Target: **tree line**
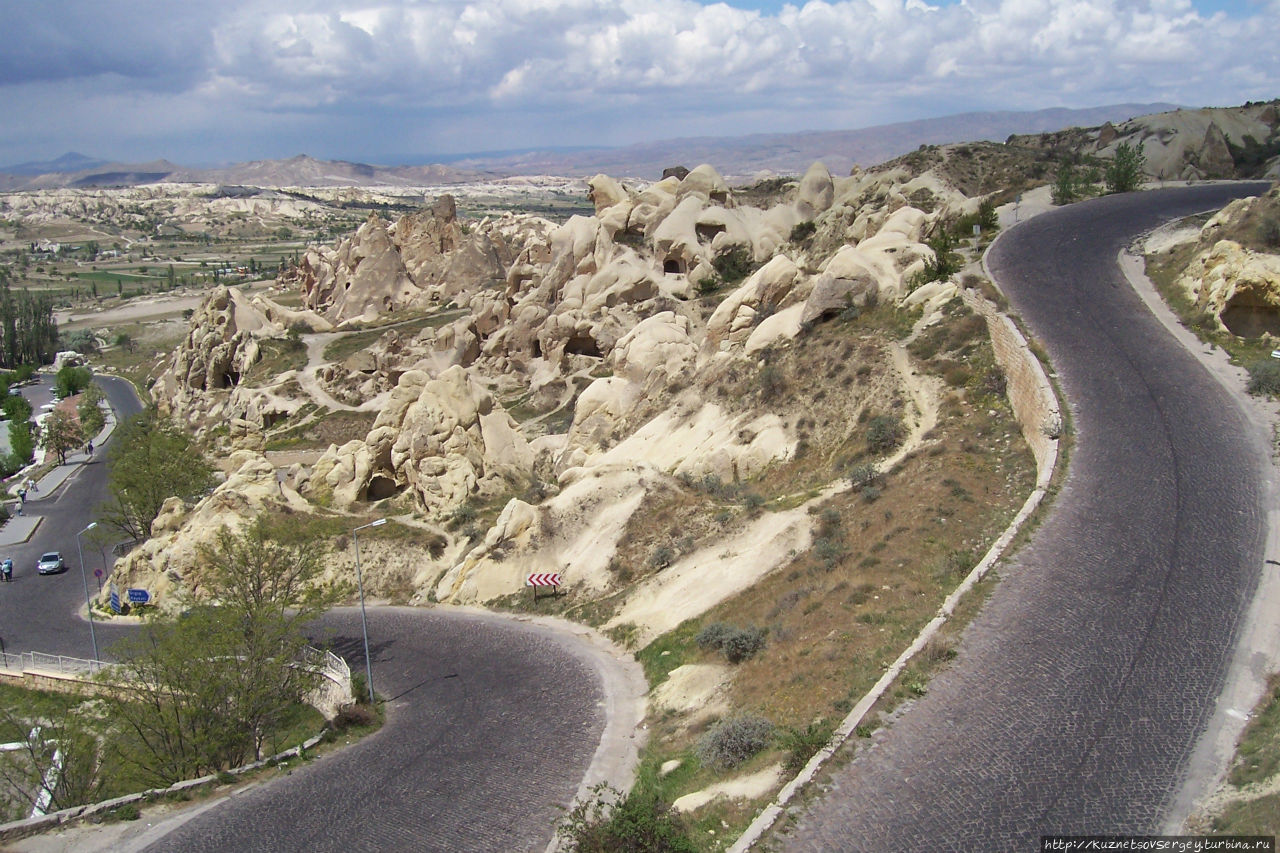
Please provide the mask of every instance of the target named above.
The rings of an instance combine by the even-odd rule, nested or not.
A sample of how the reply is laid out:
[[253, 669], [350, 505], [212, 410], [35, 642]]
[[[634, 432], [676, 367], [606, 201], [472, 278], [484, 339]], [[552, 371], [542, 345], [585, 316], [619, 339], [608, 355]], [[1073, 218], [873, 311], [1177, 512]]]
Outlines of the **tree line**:
[[23, 364], [44, 364], [52, 361], [58, 347], [58, 332], [53, 313], [53, 296], [46, 293], [33, 293], [25, 289], [15, 292], [11, 288], [11, 275], [7, 267], [0, 267], [0, 367], [13, 369]]

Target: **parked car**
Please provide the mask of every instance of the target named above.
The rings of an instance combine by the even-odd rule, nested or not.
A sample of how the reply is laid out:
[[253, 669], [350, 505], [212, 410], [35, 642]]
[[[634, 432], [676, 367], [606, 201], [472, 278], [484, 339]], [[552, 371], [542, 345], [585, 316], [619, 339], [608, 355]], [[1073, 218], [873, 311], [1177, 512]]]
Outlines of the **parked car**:
[[65, 563], [62, 556], [59, 552], [47, 552], [39, 558], [37, 565], [37, 571], [39, 575], [44, 575], [62, 572], [66, 569]]

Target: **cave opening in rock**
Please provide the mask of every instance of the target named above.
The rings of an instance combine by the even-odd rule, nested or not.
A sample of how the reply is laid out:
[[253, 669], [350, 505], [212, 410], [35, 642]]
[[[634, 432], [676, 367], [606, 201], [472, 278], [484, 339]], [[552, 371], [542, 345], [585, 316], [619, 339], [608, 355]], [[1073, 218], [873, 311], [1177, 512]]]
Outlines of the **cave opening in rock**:
[[543, 354], [542, 349], [540, 342], [535, 338], [532, 343], [532, 350], [534, 358], [541, 358]]
[[228, 370], [222, 374], [218, 388], [227, 388], [236, 386], [240, 380], [240, 373], [233, 370]]
[[1232, 334], [1246, 338], [1255, 338], [1267, 333], [1280, 337], [1280, 309], [1273, 305], [1264, 303], [1247, 293], [1240, 293], [1229, 302], [1220, 315], [1223, 323]]
[[395, 496], [401, 490], [393, 478], [381, 475], [375, 475], [371, 479], [367, 488], [366, 495], [368, 500], [375, 501]]
[[582, 355], [600, 358], [602, 354], [595, 339], [589, 335], [575, 335], [566, 342], [565, 349], [566, 354]]
[[678, 257], [669, 257], [663, 261], [663, 272], [666, 274], [682, 274], [685, 272], [683, 263]]
[[708, 243], [717, 235], [726, 231], [726, 227], [722, 224], [699, 224], [694, 227], [698, 237], [701, 242]]

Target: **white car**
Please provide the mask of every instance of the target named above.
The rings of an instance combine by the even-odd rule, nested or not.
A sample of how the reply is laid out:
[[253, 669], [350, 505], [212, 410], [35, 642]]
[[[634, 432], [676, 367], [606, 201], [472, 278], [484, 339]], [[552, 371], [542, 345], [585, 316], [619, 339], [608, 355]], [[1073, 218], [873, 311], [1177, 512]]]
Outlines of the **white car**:
[[66, 568], [62, 555], [58, 552], [47, 552], [39, 558], [37, 565], [37, 573], [41, 575], [45, 575], [63, 572]]

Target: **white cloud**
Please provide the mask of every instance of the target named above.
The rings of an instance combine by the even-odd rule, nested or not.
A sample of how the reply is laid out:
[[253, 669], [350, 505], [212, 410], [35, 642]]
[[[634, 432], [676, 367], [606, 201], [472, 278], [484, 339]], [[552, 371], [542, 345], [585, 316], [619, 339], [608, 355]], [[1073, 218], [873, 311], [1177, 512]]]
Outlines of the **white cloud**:
[[[1259, 4], [1248, 17], [1198, 14], [1188, 0], [971, 0], [932, 6], [922, 0], [814, 0], [769, 14], [689, 0], [382, 0], [243, 0], [213, 4], [97, 0], [90, 2], [0, 0], [0, 105], [23, 102], [31, 87], [58, 92], [59, 105], [72, 116], [94, 109], [88, 100], [102, 86], [169, 92], [198, 102], [188, 113], [232, 115], [345, 115], [386, 111], [386, 126], [413, 130], [414, 139], [446, 137], [423, 126], [465, 114], [470, 127], [484, 111], [547, 112], [556, 118], [545, 130], [563, 144], [602, 141], [614, 106], [617, 126], [635, 127], [647, 116], [663, 125], [650, 136], [676, 135], [678, 116], [724, 115], [725, 133], [781, 128], [743, 126], [747, 116], [793, 117], [795, 129], [840, 121], [867, 124], [884, 119], [895, 99], [967, 109], [1094, 105], [1118, 100], [1229, 103], [1279, 94], [1258, 89], [1280, 80], [1278, 3]], [[589, 114], [594, 125], [587, 136], [571, 117]], [[504, 127], [510, 143], [518, 145], [519, 131]]]

